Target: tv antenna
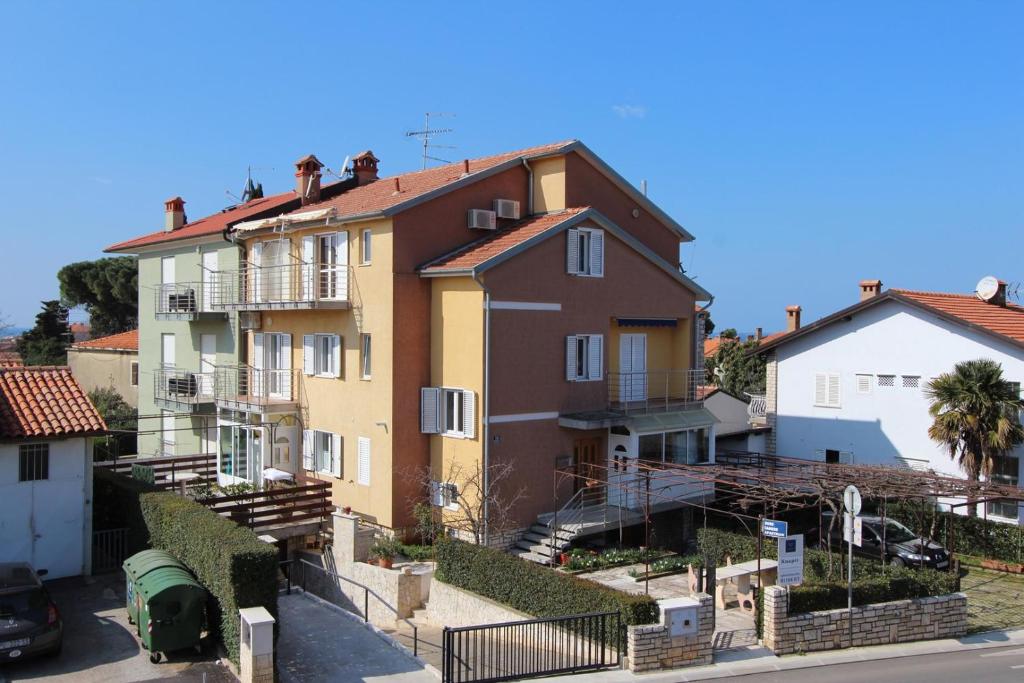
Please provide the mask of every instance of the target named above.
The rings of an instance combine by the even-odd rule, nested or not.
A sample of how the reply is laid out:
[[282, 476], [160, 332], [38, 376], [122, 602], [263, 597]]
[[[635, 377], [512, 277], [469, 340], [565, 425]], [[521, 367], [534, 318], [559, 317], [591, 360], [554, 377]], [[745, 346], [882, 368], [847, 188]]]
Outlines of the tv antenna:
[[274, 167], [252, 167], [250, 164], [247, 168], [247, 179], [240, 197], [229, 190], [225, 190], [226, 194], [238, 203], [245, 203], [253, 199], [259, 198], [263, 197], [263, 193], [262, 184], [253, 181], [252, 172], [254, 169], [259, 171], [266, 170], [273, 171]]
[[456, 147], [452, 145], [437, 144], [432, 141], [435, 136], [446, 134], [454, 132], [453, 128], [431, 128], [430, 121], [430, 117], [455, 117], [455, 113], [441, 112], [427, 112], [425, 115], [425, 122], [422, 130], [406, 132], [406, 137], [413, 137], [421, 139], [423, 150], [422, 155], [423, 163], [422, 168], [425, 170], [429, 161], [435, 161], [443, 163], [453, 163], [449, 160], [437, 157], [431, 154], [431, 150], [436, 149], [455, 149]]

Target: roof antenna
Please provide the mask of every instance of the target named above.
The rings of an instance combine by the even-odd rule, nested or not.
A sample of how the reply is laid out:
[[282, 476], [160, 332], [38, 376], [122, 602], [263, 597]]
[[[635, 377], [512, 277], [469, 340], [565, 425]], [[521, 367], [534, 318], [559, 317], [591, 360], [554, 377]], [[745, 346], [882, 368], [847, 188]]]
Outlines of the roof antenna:
[[344, 180], [352, 174], [352, 170], [349, 167], [351, 156], [347, 155], [344, 160], [339, 172], [337, 173], [325, 165], [322, 170], [327, 172], [329, 175], [333, 176], [339, 180]]
[[425, 171], [429, 160], [445, 163], [452, 163], [451, 161], [431, 155], [431, 149], [457, 149], [452, 145], [446, 145], [433, 143], [432, 140], [434, 136], [455, 132], [453, 128], [440, 128], [432, 129], [430, 126], [430, 117], [450, 117], [454, 118], [457, 114], [446, 112], [427, 112], [425, 115], [425, 121], [423, 130], [417, 131], [410, 131], [405, 133], [405, 137], [414, 137], [422, 139], [422, 167]]

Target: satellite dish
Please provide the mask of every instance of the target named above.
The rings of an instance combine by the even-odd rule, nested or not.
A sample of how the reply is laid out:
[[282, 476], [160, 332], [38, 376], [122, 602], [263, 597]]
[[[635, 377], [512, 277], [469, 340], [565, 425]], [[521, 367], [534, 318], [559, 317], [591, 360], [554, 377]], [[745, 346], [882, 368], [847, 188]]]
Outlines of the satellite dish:
[[346, 174], [348, 172], [348, 168], [350, 161], [350, 155], [347, 155], [345, 158], [340, 170], [342, 175]]
[[999, 280], [993, 276], [986, 276], [979, 281], [976, 286], [976, 294], [978, 298], [984, 301], [988, 301], [992, 299], [998, 294], [999, 288]]

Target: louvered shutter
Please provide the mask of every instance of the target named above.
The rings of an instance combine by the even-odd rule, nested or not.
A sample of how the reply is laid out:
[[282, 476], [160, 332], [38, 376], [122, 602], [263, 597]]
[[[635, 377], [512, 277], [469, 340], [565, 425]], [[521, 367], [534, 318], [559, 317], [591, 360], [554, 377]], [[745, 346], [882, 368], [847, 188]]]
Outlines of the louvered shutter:
[[467, 438], [475, 438], [475, 395], [473, 391], [467, 390], [463, 390], [463, 435]]
[[303, 373], [306, 375], [315, 375], [315, 335], [303, 335]]
[[343, 470], [342, 466], [343, 456], [343, 444], [341, 435], [337, 434], [331, 434], [331, 470], [334, 477], [341, 478]]
[[311, 301], [315, 299], [315, 284], [317, 281], [316, 275], [315, 242], [315, 236], [306, 236], [302, 238], [302, 267], [301, 297], [305, 301]]
[[[282, 334], [281, 339], [282, 354], [280, 370], [285, 371], [292, 369], [291, 337], [291, 334]], [[292, 385], [292, 374], [289, 372], [280, 372], [280, 381], [278, 385], [281, 393], [285, 398], [290, 399], [296, 395], [295, 389]]]
[[249, 280], [252, 291], [249, 300], [256, 302], [263, 302], [263, 291], [262, 256], [263, 246], [262, 242], [257, 242], [252, 245], [250, 263], [251, 272]]
[[576, 373], [577, 361], [577, 338], [574, 334], [566, 337], [566, 377], [567, 381], [576, 381], [577, 377]]
[[332, 335], [331, 349], [332, 355], [333, 377], [337, 378], [341, 378], [341, 360], [342, 338], [338, 335]]
[[302, 430], [302, 439], [303, 467], [306, 471], [315, 470], [314, 455], [314, 434], [313, 430]]
[[830, 374], [828, 377], [828, 407], [840, 407], [840, 378], [839, 374]]
[[814, 400], [814, 404], [820, 406], [828, 406], [828, 376], [824, 373], [815, 373]]
[[601, 379], [603, 375], [603, 335], [590, 335], [588, 343], [588, 379], [595, 380]]
[[252, 393], [256, 396], [263, 396], [264, 382], [264, 378], [262, 370], [264, 366], [264, 333], [254, 333], [253, 338], [253, 351], [252, 366], [255, 370], [250, 377], [246, 378], [245, 386], [239, 386], [240, 393]]
[[590, 234], [590, 254], [591, 276], [603, 277], [604, 243], [604, 235], [602, 230], [593, 230]]
[[572, 274], [578, 274], [579, 270], [579, 256], [578, 252], [579, 242], [578, 236], [579, 232], [577, 229], [569, 229], [566, 231], [567, 237], [567, 273]]
[[438, 433], [440, 429], [439, 420], [440, 389], [427, 387], [421, 389], [421, 433], [434, 434]]
[[365, 437], [359, 437], [357, 451], [357, 483], [361, 485], [370, 486], [370, 439]]

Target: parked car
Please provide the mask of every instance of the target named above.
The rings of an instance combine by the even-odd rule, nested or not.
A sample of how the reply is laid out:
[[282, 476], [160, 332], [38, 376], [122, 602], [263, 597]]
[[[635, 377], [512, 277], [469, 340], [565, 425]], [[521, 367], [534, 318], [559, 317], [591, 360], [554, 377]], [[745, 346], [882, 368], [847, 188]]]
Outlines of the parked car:
[[58, 655], [62, 646], [63, 624], [57, 608], [39, 577], [46, 574], [45, 570], [35, 571], [28, 563], [0, 563], [0, 662], [43, 654]]
[[[894, 566], [923, 567], [942, 570], [950, 568], [949, 553], [942, 545], [930, 540], [924, 540], [898, 521], [891, 518], [884, 518], [885, 561]], [[871, 559], [878, 559], [882, 556], [883, 520], [878, 516], [862, 516], [862, 544], [854, 547], [854, 554]], [[832, 517], [831, 511], [822, 513], [822, 538], [829, 542], [834, 549], [845, 544], [842, 519], [838, 519], [829, 536]], [[816, 531], [810, 534], [812, 541], [817, 542], [818, 535]]]

